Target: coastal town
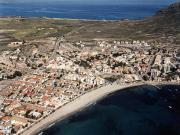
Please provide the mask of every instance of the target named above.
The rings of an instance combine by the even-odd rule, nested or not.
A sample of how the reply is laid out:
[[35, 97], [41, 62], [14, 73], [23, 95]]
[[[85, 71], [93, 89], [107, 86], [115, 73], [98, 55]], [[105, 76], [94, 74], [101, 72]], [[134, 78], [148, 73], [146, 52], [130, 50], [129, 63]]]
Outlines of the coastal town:
[[[171, 122], [167, 121], [163, 115], [161, 119], [168, 125], [159, 124], [153, 121], [143, 114], [145, 119], [138, 119], [138, 126], [135, 126], [139, 135], [139, 127], [143, 129], [141, 134], [151, 134], [151, 132], [147, 133], [150, 129], [154, 135], [154, 130], [159, 129], [157, 134], [169, 134], [174, 135], [180, 133], [173, 130], [178, 128], [180, 120], [175, 117], [180, 111], [174, 112], [179, 109], [180, 60], [180, 3], [178, 2], [171, 5], [158, 11], [152, 16], [148, 16], [142, 19], [138, 18], [134, 20], [123, 18], [116, 18], [116, 20], [102, 20], [49, 18], [43, 14], [64, 14], [61, 12], [47, 12], [53, 2], [48, 3], [47, 7], [43, 8], [38, 3], [32, 4], [36, 7], [40, 6], [41, 10], [35, 10], [32, 12], [27, 8], [33, 6], [28, 3], [22, 1], [26, 6], [24, 7], [20, 5], [19, 8], [17, 3], [13, 1], [16, 10], [13, 11], [13, 4], [4, 1], [2, 5], [2, 11], [6, 9], [5, 14], [9, 10], [15, 12], [9, 16], [0, 16], [0, 135], [33, 135], [41, 133], [47, 128], [53, 126], [57, 122], [83, 110], [88, 106], [96, 104], [97, 101], [115, 92], [136, 87], [141, 91], [140, 86], [151, 86], [160, 92], [160, 88], [161, 84], [172, 85], [178, 85], [178, 89], [172, 90], [167, 88], [168, 93], [161, 94], [171, 98], [169, 102], [174, 102], [178, 108], [167, 102], [166, 98], [161, 100], [167, 103], [166, 108], [169, 111], [165, 116], [172, 116], [173, 128], [170, 128]], [[160, 117], [155, 112], [161, 113], [165, 111], [153, 104], [150, 109], [155, 108], [152, 119]], [[129, 7], [127, 15], [129, 16], [131, 9], [134, 15], [138, 15], [132, 5]], [[73, 8], [72, 12], [83, 12], [82, 15], [85, 16], [84, 10], [74, 10]], [[25, 9], [27, 14], [36, 17], [22, 16]], [[133, 113], [136, 115], [133, 119], [140, 116], [142, 113]], [[108, 5], [106, 10], [102, 10], [102, 12], [110, 12]], [[144, 10], [146, 9], [145, 4], [139, 6]], [[92, 11], [97, 15], [100, 9]], [[145, 92], [148, 95], [154, 99], [151, 93]], [[57, 6], [57, 9], [61, 9], [56, 4], [52, 4]], [[150, 128], [145, 133], [146, 127]], [[120, 9], [120, 15], [124, 15]], [[118, 14], [116, 11], [110, 14]], [[146, 110], [140, 106], [140, 110]], [[132, 130], [131, 119], [129, 119]], [[18, 16], [14, 13], [18, 11]], [[129, 122], [125, 122], [129, 127]], [[116, 112], [117, 116], [121, 115]], [[6, 8], [9, 4], [10, 8]], [[138, 112], [135, 108], [134, 112]], [[134, 129], [130, 134], [134, 133]], [[156, 9], [156, 6], [151, 8]], [[175, 101], [176, 97], [179, 100]], [[128, 106], [128, 111], [131, 111]]]
[[8, 46], [16, 46], [14, 50], [7, 50], [2, 52], [0, 56], [0, 83], [5, 85], [0, 86], [0, 134], [4, 135], [17, 134], [21, 134], [26, 130], [66, 104], [74, 100], [82, 95], [100, 87], [115, 83], [122, 84], [128, 84], [140, 82], [170, 82], [179, 83], [180, 81], [179, 48], [167, 45], [168, 49], [160, 43], [151, 43], [144, 41], [137, 40], [129, 41], [108, 41], [102, 40], [87, 42], [83, 41], [73, 42], [69, 42], [62, 37], [57, 39], [56, 39], [54, 47], [52, 50], [46, 53], [41, 51], [38, 47], [33, 47], [28, 54], [24, 54], [22, 48], [34, 44], [30, 42], [32, 41], [12, 42]]

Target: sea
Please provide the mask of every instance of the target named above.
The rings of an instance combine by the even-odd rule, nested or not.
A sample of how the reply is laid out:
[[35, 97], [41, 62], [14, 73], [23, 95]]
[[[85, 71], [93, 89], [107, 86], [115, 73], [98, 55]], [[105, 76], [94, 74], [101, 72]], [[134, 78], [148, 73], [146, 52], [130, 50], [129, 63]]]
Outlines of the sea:
[[55, 2], [49, 3], [37, 2], [33, 3], [19, 2], [12, 2], [8, 3], [0, 3], [0, 15], [1, 17], [12, 16], [33, 17], [39, 17], [58, 18], [79, 19], [103, 20], [113, 20], [128, 19], [133, 20], [137, 19], [141, 19], [154, 15], [156, 11], [163, 8], [169, 6], [162, 3], [163, 4], [131, 4], [107, 5], [103, 5], [103, 3], [98, 5], [84, 4], [71, 4], [53, 3]]
[[[79, 112], [74, 114], [63, 120], [57, 122], [52, 125], [48, 128], [44, 129], [40, 134], [47, 135], [180, 135], [180, 85], [167, 85], [159, 86], [160, 88], [148, 85], [143, 85], [145, 86], [140, 86], [126, 89], [109, 95], [103, 99], [91, 105], [85, 109]], [[142, 19], [154, 15], [156, 11], [167, 6], [162, 4], [142, 5], [144, 4], [139, 5], [135, 4], [127, 5], [87, 5], [75, 4], [45, 3], [39, 3], [0, 3], [0, 17], [12, 16], [33, 17], [65, 18], [72, 19], [108, 20], [131, 19], [129, 20]]]
[[56, 123], [50, 127], [44, 130], [39, 134], [44, 135], [180, 135], [180, 85], [163, 85], [158, 88], [153, 86], [147, 85], [142, 85], [144, 86], [139, 86], [122, 90], [111, 94], [92, 105], [81, 111], [76, 113], [65, 119]]

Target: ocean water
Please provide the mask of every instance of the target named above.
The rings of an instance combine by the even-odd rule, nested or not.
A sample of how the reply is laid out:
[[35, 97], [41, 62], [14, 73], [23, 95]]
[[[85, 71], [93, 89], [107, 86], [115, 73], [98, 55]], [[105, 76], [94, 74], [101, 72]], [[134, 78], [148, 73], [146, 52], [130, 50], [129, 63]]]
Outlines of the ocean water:
[[150, 86], [143, 86], [131, 88], [127, 90], [114, 93], [99, 101], [95, 104], [82, 111], [77, 113], [62, 121], [57, 122], [56, 124], [49, 128], [43, 131], [43, 135], [180, 135], [180, 86], [170, 85], [168, 86], [161, 86], [160, 90], [154, 87]]
[[60, 18], [81, 19], [88, 19], [105, 20], [109, 20], [130, 19], [140, 19], [154, 15], [156, 11], [157, 11], [162, 8], [168, 6], [166, 5], [155, 4], [151, 5], [82, 5], [72, 4], [48, 3], [40, 3], [36, 2], [38, 3], [0, 3], [0, 16], [14, 16], [35, 17], [41, 17]]

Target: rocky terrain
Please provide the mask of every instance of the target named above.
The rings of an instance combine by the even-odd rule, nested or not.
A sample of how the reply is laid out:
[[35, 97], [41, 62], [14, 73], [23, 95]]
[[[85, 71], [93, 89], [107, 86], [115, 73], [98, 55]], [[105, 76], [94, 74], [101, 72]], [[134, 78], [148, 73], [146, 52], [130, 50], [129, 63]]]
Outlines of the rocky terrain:
[[179, 14], [180, 12], [180, 3], [175, 3], [173, 4], [172, 4], [167, 8], [162, 9], [156, 13], [156, 16], [168, 16], [176, 14]]

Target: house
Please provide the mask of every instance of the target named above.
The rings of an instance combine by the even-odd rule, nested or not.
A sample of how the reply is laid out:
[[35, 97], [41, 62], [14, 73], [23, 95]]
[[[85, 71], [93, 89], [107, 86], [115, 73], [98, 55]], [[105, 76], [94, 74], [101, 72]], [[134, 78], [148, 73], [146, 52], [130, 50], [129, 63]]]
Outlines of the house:
[[11, 120], [12, 124], [16, 125], [20, 125], [24, 126], [28, 125], [28, 121], [24, 118], [23, 118], [16, 116], [12, 116], [10, 120]]
[[34, 118], [35, 119], [39, 119], [42, 115], [42, 114], [36, 111], [31, 111], [29, 114], [29, 116]]
[[5, 112], [9, 112], [16, 108], [21, 106], [21, 103], [17, 102], [19, 101], [14, 101], [14, 102], [10, 104], [10, 105], [5, 108]]
[[1, 121], [7, 122], [10, 121], [11, 117], [9, 116], [5, 116], [1, 118]]
[[6, 80], [7, 78], [7, 74], [5, 73], [0, 73], [0, 82], [2, 80]]

